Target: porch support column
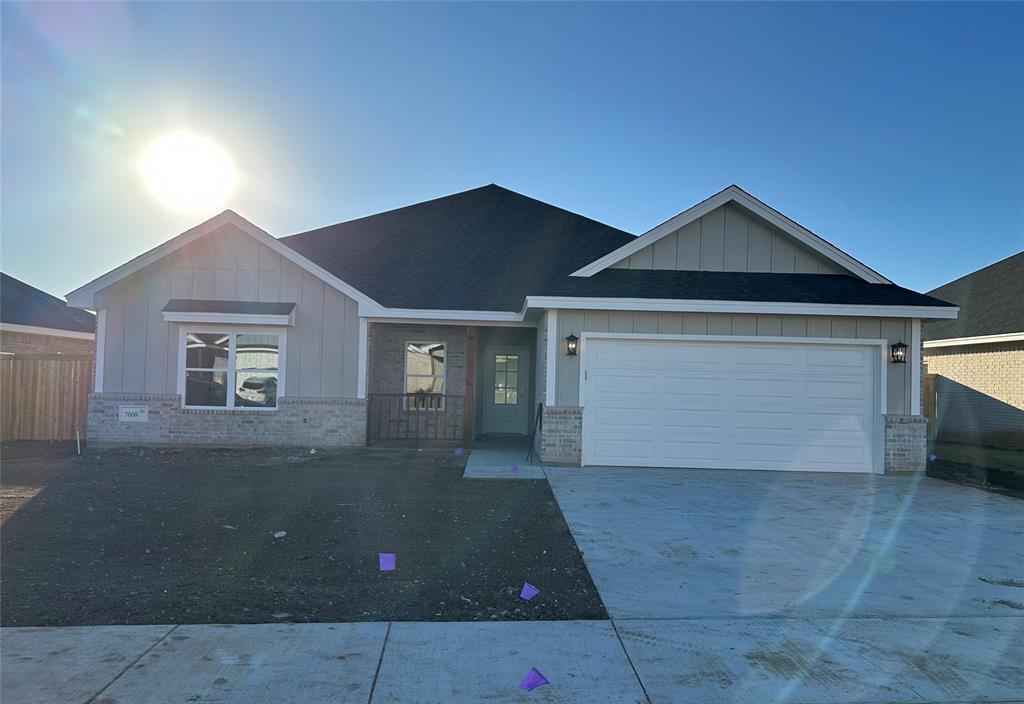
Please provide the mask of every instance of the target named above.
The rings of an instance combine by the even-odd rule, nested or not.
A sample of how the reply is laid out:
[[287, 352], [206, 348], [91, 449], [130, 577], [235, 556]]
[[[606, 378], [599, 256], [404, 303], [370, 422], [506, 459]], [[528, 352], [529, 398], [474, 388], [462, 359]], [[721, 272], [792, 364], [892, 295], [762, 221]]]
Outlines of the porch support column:
[[357, 374], [357, 398], [362, 399], [366, 399], [367, 385], [367, 367], [368, 345], [368, 319], [365, 317], [360, 317], [358, 323], [358, 351]]
[[471, 447], [474, 439], [475, 411], [475, 374], [476, 352], [476, 334], [474, 326], [467, 326], [466, 377], [465, 381], [464, 428], [463, 446], [467, 448]]

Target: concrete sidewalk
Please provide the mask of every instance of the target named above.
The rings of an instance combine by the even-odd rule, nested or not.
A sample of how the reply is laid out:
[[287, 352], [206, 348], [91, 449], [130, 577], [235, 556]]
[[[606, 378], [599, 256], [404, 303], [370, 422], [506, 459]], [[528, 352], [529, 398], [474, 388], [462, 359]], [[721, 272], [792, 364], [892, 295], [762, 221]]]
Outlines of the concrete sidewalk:
[[[379, 623], [0, 628], [0, 699], [6, 704], [36, 704], [44, 702], [111, 704], [201, 702], [260, 704], [372, 703], [377, 704], [466, 704], [486, 701], [596, 704], [789, 701], [846, 704], [857, 702], [957, 702], [1006, 701], [1024, 698], [1024, 641], [1021, 637], [1022, 618], [963, 617], [940, 619], [672, 619], [603, 621], [462, 623]], [[934, 672], [901, 658], [879, 659], [878, 644], [917, 648]], [[527, 693], [517, 686], [532, 666], [552, 683]]]

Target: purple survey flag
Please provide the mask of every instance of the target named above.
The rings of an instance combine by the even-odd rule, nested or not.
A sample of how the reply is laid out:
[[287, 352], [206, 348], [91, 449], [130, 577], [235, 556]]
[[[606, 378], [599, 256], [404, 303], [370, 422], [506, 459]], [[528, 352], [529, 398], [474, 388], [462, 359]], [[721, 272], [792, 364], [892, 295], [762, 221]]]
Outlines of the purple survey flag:
[[457, 447], [454, 451], [455, 455], [460, 456], [463, 452], [463, 448], [461, 447]]
[[511, 470], [514, 473], [518, 473], [520, 470], [520, 468], [516, 465], [512, 465]]
[[544, 675], [535, 668], [532, 667], [519, 685], [519, 688], [526, 691], [531, 691], [541, 686], [551, 684], [544, 676]]
[[396, 557], [394, 553], [379, 553], [379, 565], [380, 571], [393, 571], [396, 567]]
[[528, 601], [535, 597], [539, 592], [540, 590], [536, 587], [528, 582], [524, 582], [521, 592], [520, 597], [523, 599]]

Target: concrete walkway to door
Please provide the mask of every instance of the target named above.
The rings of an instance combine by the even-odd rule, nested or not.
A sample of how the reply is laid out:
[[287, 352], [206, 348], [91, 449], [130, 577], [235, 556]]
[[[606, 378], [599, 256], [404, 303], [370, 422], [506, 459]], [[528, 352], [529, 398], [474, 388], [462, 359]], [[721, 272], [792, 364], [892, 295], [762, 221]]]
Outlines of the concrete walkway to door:
[[600, 594], [652, 702], [865, 701], [969, 701], [1024, 700], [1024, 502], [941, 481], [911, 476], [613, 468], [547, 468], [550, 483]]

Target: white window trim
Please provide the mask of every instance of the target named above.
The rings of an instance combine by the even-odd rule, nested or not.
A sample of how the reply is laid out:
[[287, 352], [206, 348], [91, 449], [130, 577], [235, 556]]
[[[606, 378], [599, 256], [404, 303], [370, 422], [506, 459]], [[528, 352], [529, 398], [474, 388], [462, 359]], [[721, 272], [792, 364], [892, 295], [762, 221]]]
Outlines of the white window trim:
[[[447, 390], [447, 366], [449, 346], [447, 341], [437, 340], [412, 339], [404, 342], [402, 347], [403, 359], [403, 408], [407, 407], [408, 398], [410, 395], [407, 390], [409, 377], [408, 364], [408, 347], [411, 345], [442, 345], [445, 349], [445, 362], [443, 372], [440, 376], [442, 380], [441, 405], [437, 408], [414, 409], [416, 410], [439, 411], [444, 410], [445, 406], [445, 397]], [[422, 374], [414, 374], [414, 378], [432, 378], [439, 375], [434, 374], [426, 375]]]
[[[177, 392], [180, 397], [182, 410], [213, 410], [227, 412], [275, 412], [279, 410], [281, 399], [285, 396], [286, 390], [285, 368], [286, 364], [287, 330], [282, 327], [231, 326], [203, 324], [178, 324], [178, 339]], [[234, 394], [228, 394], [228, 406], [205, 406], [187, 405], [185, 393], [186, 365], [186, 337], [189, 332], [204, 333], [223, 333], [231, 336], [228, 367], [225, 371], [233, 387], [235, 337], [239, 334], [275, 335], [279, 338], [278, 357], [278, 372], [277, 405], [273, 407], [234, 407]]]
[[582, 332], [579, 341], [579, 384], [578, 403], [583, 409], [583, 426], [581, 434], [586, 432], [586, 362], [587, 342], [592, 339], [609, 339], [669, 341], [722, 342], [802, 344], [844, 346], [877, 347], [877, 365], [875, 371], [876, 416], [874, 431], [873, 465], [872, 470], [874, 474], [884, 474], [884, 417], [887, 413], [887, 367], [889, 360], [889, 341], [884, 339], [824, 338], [800, 337], [705, 335], [638, 333]]

